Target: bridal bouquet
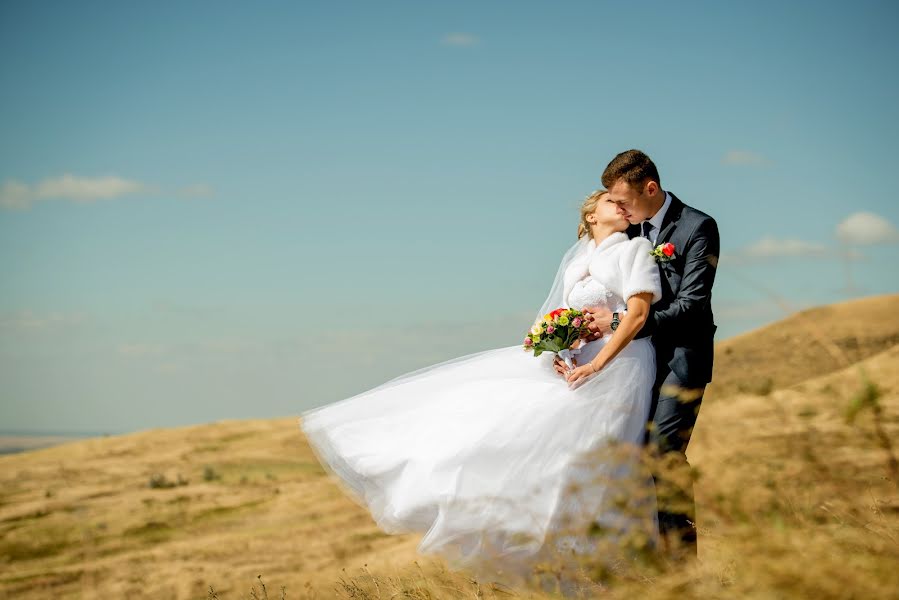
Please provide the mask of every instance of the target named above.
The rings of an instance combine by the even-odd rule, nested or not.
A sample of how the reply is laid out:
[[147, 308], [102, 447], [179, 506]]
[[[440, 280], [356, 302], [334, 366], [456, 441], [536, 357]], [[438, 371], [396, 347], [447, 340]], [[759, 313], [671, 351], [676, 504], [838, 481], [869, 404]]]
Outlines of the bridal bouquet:
[[525, 351], [532, 351], [535, 357], [546, 351], [556, 352], [565, 362], [569, 368], [573, 368], [571, 347], [574, 342], [587, 332], [587, 328], [583, 313], [574, 309], [565, 309], [559, 308], [547, 314], [543, 318], [536, 321], [525, 338], [523, 343]]

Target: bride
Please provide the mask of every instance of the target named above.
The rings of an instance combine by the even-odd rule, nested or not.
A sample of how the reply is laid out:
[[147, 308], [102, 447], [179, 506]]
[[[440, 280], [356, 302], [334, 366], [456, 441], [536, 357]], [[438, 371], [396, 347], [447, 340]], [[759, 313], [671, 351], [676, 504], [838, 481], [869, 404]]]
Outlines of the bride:
[[612, 335], [589, 341], [579, 340], [576, 369], [556, 369], [552, 352], [534, 358], [521, 344], [471, 354], [408, 373], [356, 396], [303, 413], [298, 422], [325, 469], [336, 475], [351, 497], [368, 509], [380, 528], [389, 533], [423, 532], [418, 552], [443, 556], [449, 564], [510, 585], [531, 579], [539, 565], [589, 557], [602, 561], [610, 551], [597, 545], [598, 538], [620, 540], [625, 533], [640, 530], [651, 545], [658, 535], [652, 479], [637, 475], [638, 487], [625, 487], [626, 476], [633, 475], [649, 412], [655, 369], [653, 348], [648, 338], [633, 340], [661, 292], [659, 276], [647, 238], [627, 239], [627, 225], [603, 189], [588, 196], [582, 206], [577, 240], [564, 255], [538, 319], [555, 308], [605, 307], [628, 315]]

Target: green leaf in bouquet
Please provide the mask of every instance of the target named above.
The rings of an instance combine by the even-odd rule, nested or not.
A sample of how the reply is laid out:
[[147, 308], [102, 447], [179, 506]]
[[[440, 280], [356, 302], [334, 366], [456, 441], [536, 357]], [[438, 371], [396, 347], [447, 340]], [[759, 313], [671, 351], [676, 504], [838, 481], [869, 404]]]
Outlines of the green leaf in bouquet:
[[546, 349], [558, 353], [563, 349], [563, 341], [559, 336], [554, 336], [546, 341]]

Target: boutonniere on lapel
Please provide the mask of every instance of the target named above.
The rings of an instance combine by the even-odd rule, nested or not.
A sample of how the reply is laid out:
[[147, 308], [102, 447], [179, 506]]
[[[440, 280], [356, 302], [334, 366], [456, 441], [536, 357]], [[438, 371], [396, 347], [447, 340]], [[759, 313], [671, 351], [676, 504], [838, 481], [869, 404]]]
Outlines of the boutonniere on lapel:
[[654, 257], [657, 263], [666, 263], [675, 258], [675, 245], [669, 242], [669, 243], [660, 244], [650, 251], [650, 255]]

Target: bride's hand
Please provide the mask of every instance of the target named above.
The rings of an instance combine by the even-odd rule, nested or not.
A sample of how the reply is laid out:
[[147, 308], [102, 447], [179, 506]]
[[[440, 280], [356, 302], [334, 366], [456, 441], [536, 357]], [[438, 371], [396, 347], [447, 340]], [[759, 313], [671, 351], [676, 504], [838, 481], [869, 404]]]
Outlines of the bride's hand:
[[569, 385], [574, 387], [587, 378], [593, 375], [596, 371], [591, 362], [588, 363], [573, 370], [568, 373], [566, 378]]
[[[562, 377], [567, 379], [568, 374], [569, 370], [565, 362], [556, 354], [553, 361], [553, 365], [555, 369]], [[575, 366], [577, 366], [576, 359], [572, 357], [572, 361]]]

